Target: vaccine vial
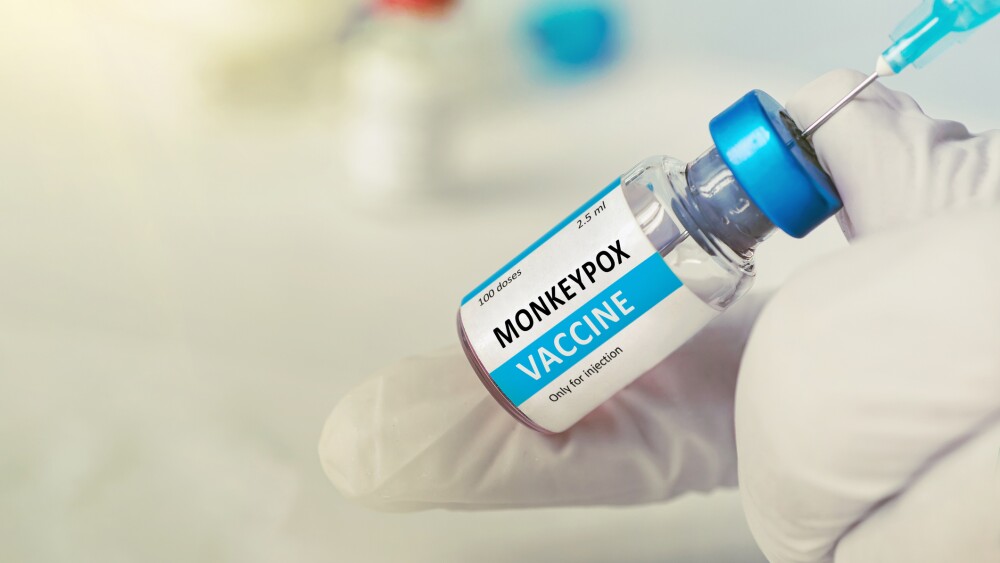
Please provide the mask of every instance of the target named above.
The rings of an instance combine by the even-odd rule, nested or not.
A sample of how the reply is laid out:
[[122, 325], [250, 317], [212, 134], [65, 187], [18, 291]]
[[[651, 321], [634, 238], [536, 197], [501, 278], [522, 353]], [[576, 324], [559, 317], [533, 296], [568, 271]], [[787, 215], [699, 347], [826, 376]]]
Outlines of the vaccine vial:
[[518, 420], [536, 430], [548, 433], [562, 432], [665, 358], [748, 291], [755, 275], [754, 251], [777, 228], [801, 238], [842, 207], [831, 180], [821, 169], [810, 146], [779, 103], [762, 91], [752, 91], [713, 119], [709, 127], [715, 145], [689, 164], [663, 155], [646, 159], [607, 186], [465, 297], [457, 314], [459, 338], [473, 368], [495, 399]]

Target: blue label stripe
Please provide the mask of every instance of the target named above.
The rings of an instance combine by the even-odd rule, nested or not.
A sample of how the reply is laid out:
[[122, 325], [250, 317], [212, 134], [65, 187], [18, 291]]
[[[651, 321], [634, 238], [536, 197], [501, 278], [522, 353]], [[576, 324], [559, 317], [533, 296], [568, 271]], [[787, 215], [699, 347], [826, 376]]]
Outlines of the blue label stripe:
[[[583, 305], [492, 372], [491, 376], [497, 386], [513, 403], [518, 406], [568, 370], [578, 364], [580, 360], [601, 346], [676, 290], [682, 286], [681, 282], [658, 253], [654, 253], [609, 287]], [[620, 316], [618, 322], [608, 321], [606, 330], [592, 312], [595, 308], [606, 312], [609, 308]], [[539, 353], [540, 346], [560, 358], [563, 362], [551, 363], [549, 372], [545, 373]], [[627, 314], [622, 314], [611, 299], [619, 292], [618, 301], [624, 300], [627, 308], [635, 308]], [[532, 355], [540, 376], [537, 380], [517, 367], [519, 363], [530, 371], [534, 371], [531, 362]], [[555, 342], [558, 337], [564, 350], [577, 349], [570, 355], [564, 356], [559, 353]], [[576, 334], [583, 340], [592, 337], [585, 345], [571, 337], [571, 327], [577, 323]], [[596, 335], [584, 317], [601, 331]]]
[[594, 196], [537, 240], [464, 297], [461, 302], [462, 306], [482, 292], [506, 272], [547, 241], [555, 234], [568, 225], [591, 206], [595, 204], [620, 185], [620, 178], [615, 180], [609, 185]]

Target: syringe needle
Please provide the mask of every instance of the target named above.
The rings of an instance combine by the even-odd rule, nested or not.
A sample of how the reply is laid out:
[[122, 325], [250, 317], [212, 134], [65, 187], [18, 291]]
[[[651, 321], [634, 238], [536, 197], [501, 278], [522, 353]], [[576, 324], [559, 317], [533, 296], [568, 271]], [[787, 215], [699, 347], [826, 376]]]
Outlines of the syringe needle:
[[808, 137], [858, 95], [879, 78], [880, 74], [876, 71], [869, 76], [843, 98], [823, 114], [802, 132], [802, 137]]

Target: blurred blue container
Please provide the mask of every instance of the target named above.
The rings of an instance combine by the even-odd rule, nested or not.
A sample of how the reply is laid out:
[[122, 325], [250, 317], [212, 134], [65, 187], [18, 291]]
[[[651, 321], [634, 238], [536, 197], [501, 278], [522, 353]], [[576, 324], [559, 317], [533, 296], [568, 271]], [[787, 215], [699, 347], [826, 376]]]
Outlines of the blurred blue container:
[[575, 2], [562, 0], [555, 2], [547, 2], [525, 14], [524, 25], [528, 43], [532, 54], [545, 74], [570, 77], [587, 74], [607, 67], [616, 60], [621, 49], [617, 15], [610, 4], [599, 2]]

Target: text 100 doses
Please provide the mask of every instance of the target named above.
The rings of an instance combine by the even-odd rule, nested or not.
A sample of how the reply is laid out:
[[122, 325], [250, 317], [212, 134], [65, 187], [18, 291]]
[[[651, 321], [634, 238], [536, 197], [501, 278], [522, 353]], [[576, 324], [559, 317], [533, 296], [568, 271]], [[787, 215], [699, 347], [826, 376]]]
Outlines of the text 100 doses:
[[496, 285], [492, 287], [478, 298], [479, 306], [482, 306], [502, 290], [515, 279], [521, 275], [521, 270], [518, 269], [505, 278], [498, 281]]

